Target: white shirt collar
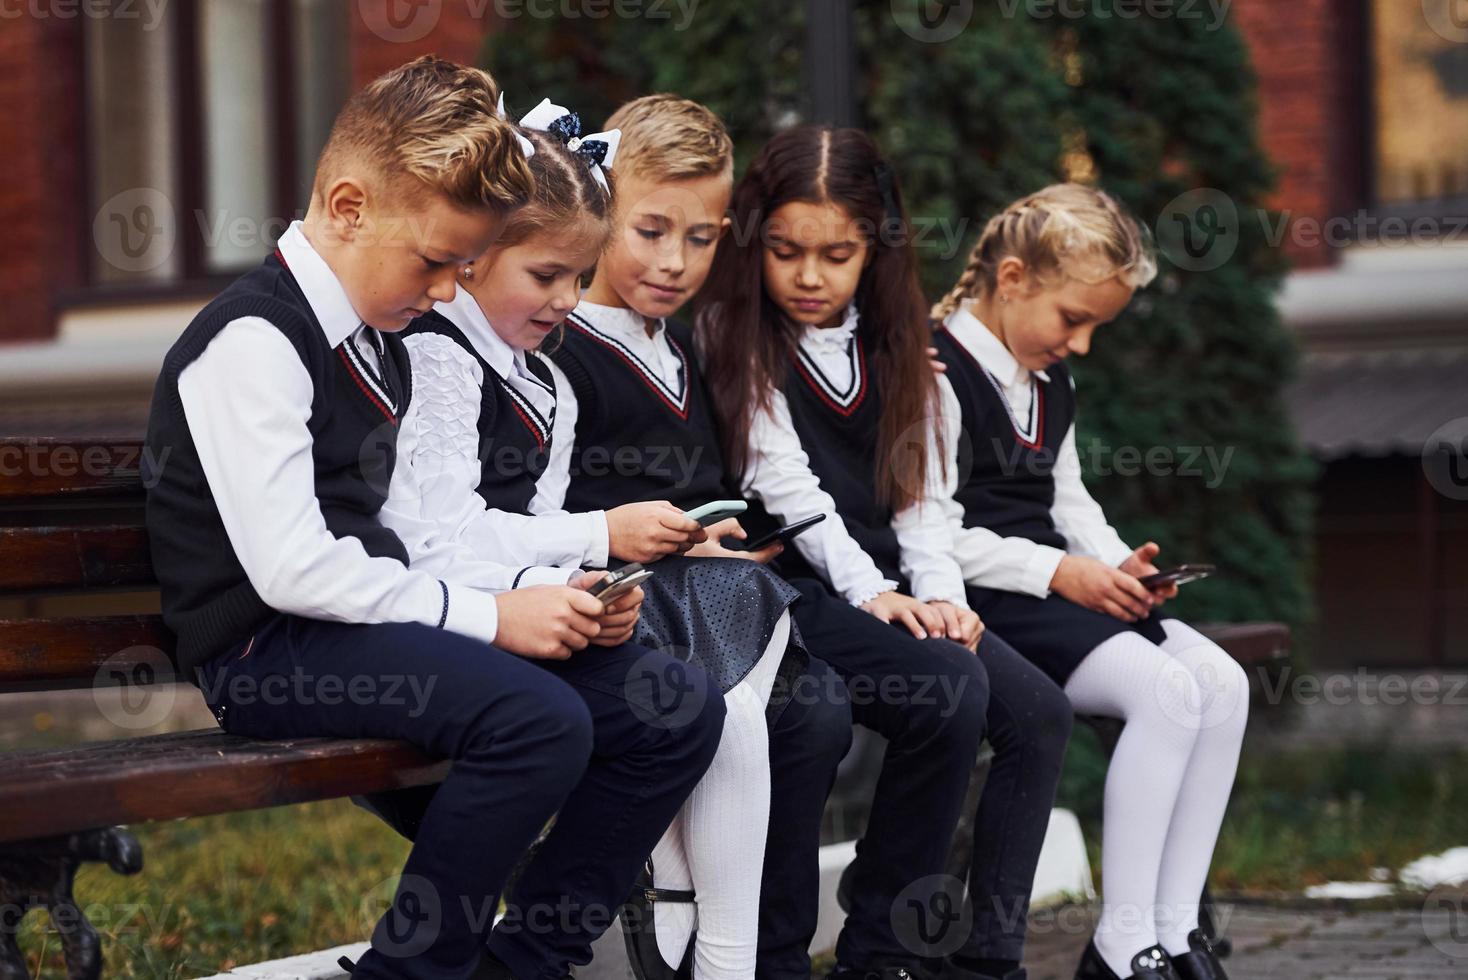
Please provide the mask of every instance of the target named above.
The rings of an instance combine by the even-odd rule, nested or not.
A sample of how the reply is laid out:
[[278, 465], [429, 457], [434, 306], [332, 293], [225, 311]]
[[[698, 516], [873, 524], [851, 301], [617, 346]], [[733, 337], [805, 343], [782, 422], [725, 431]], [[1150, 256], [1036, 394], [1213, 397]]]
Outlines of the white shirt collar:
[[291, 273], [303, 292], [329, 346], [335, 348], [356, 332], [364, 323], [353, 307], [336, 275], [304, 235], [303, 222], [298, 220], [293, 222], [279, 240], [278, 247]]
[[1026, 384], [1031, 374], [1046, 382], [1050, 380], [1047, 373], [1042, 371], [1032, 372], [1022, 366], [1004, 344], [971, 310], [970, 303], [966, 301], [944, 321], [944, 325], [967, 351], [1006, 388]]
[[849, 304], [844, 314], [843, 321], [835, 327], [823, 328], [813, 325], [804, 325], [801, 341], [803, 346], [812, 347], [830, 346], [845, 349], [853, 337], [859, 325], [860, 315], [854, 304]]
[[[647, 319], [634, 310], [624, 307], [615, 307], [589, 302], [583, 298], [572, 313], [580, 315], [592, 323], [597, 329], [622, 336], [640, 338], [644, 343], [648, 340]], [[666, 322], [660, 318], [654, 326], [653, 334], [654, 338], [666, 330]]]
[[463, 332], [481, 358], [503, 379], [508, 380], [518, 362], [523, 368], [524, 354], [511, 346], [500, 337], [485, 316], [477, 300], [466, 290], [458, 287], [453, 301], [436, 303], [433, 309], [448, 319]]

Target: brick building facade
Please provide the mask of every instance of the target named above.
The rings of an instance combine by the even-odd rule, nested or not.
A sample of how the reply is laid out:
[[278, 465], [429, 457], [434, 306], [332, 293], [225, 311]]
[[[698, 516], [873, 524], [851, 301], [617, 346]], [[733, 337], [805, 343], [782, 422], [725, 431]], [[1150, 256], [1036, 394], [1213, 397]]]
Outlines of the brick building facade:
[[[463, 0], [169, 0], [157, 24], [127, 25], [122, 12], [145, 18], [154, 7], [137, 0], [0, 0], [0, 130], [8, 134], [0, 206], [0, 375], [0, 427], [22, 430], [57, 404], [78, 412], [76, 426], [133, 427], [161, 352], [194, 309], [239, 267], [264, 253], [260, 235], [233, 242], [211, 216], [293, 216], [305, 209], [305, 178], [332, 114], [349, 89], [425, 51], [472, 63], [479, 55], [494, 5]], [[1442, 233], [1468, 203], [1468, 105], [1454, 112], [1468, 97], [1468, 29], [1453, 18], [1455, 0], [1231, 0], [1230, 13], [1251, 48], [1260, 82], [1259, 137], [1280, 171], [1273, 208], [1288, 215], [1286, 249], [1298, 267], [1280, 303], [1305, 352], [1292, 406], [1301, 435], [1323, 464], [1318, 581], [1321, 626], [1315, 652], [1326, 661], [1468, 662], [1468, 652], [1447, 639], [1468, 630], [1468, 604], [1452, 600], [1468, 583], [1468, 517], [1463, 500], [1428, 485], [1420, 457], [1430, 434], [1444, 422], [1467, 418], [1468, 252], [1427, 236], [1401, 247], [1379, 247], [1382, 219], [1427, 220]], [[184, 222], [155, 259], [122, 246], [135, 231], [146, 252], [157, 207], [200, 219]], [[238, 189], [244, 203], [210, 197], [220, 185]], [[138, 188], [169, 187], [164, 202], [137, 196]], [[1461, 176], [1446, 162], [1459, 148], [1465, 163]], [[1318, 232], [1334, 218], [1341, 233], [1333, 239]], [[1382, 552], [1399, 558], [1389, 564], [1362, 559]], [[239, 90], [260, 91], [259, 100], [238, 100]]]

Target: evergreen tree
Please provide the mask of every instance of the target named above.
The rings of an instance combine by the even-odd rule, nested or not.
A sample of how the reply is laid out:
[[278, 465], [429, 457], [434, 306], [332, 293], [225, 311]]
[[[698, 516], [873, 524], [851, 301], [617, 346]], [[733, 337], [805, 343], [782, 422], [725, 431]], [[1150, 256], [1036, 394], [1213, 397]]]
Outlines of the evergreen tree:
[[[894, 162], [904, 182], [927, 287], [935, 297], [953, 283], [986, 219], [1011, 200], [1060, 179], [1098, 183], [1127, 204], [1161, 238], [1161, 276], [1120, 319], [1100, 331], [1091, 355], [1074, 363], [1082, 409], [1078, 437], [1089, 485], [1128, 541], [1158, 540], [1166, 562], [1214, 561], [1224, 575], [1184, 590], [1175, 611], [1196, 620], [1307, 619], [1312, 467], [1291, 430], [1281, 394], [1295, 367], [1295, 348], [1273, 305], [1285, 263], [1266, 240], [1264, 203], [1273, 175], [1257, 141], [1255, 83], [1244, 40], [1230, 23], [1216, 28], [1203, 17], [1064, 16], [1052, 1], [897, 2], [854, 5], [859, 70], [857, 100], [865, 124]], [[803, 4], [756, 1], [698, 6], [690, 19], [518, 20], [488, 39], [485, 60], [509, 90], [513, 109], [545, 95], [582, 110], [589, 130], [625, 99], [653, 91], [675, 91], [708, 105], [730, 124], [741, 166], [776, 128], [802, 121]]]

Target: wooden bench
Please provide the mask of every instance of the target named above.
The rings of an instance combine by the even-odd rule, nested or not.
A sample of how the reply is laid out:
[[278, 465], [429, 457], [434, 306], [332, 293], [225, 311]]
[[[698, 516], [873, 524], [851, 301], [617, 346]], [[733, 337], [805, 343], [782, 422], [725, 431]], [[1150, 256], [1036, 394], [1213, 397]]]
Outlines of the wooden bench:
[[[46, 908], [60, 935], [71, 978], [97, 978], [101, 970], [100, 940], [72, 896], [72, 879], [81, 860], [104, 861], [120, 873], [137, 873], [144, 859], [137, 841], [117, 824], [200, 816], [355, 795], [442, 781], [450, 765], [397, 741], [318, 738], [263, 741], [229, 735], [217, 728], [5, 753], [0, 770], [0, 908]], [[157, 613], [156, 587], [143, 522], [142, 446], [137, 442], [79, 443], [41, 439], [0, 439], [0, 596], [15, 612], [0, 620], [0, 707], [9, 693], [93, 689], [99, 698], [127, 698], [133, 709], [177, 681], [167, 655], [174, 641]], [[27, 976], [15, 939], [20, 916], [0, 917], [0, 976]], [[104, 602], [117, 606], [120, 595], [133, 601], [139, 611], [100, 616], [87, 613]]]
[[[0, 772], [0, 908], [45, 908], [61, 936], [71, 978], [96, 979], [102, 970], [100, 941], [72, 895], [72, 880], [81, 861], [103, 861], [124, 875], [142, 870], [142, 848], [120, 824], [210, 815], [438, 783], [450, 763], [428, 757], [405, 743], [387, 740], [291, 739], [266, 741], [230, 736], [217, 728], [5, 753]], [[0, 439], [0, 601], [21, 610], [0, 618], [0, 707], [9, 693], [92, 689], [100, 697], [146, 700], [178, 682], [168, 658], [173, 640], [157, 612], [156, 586], [143, 525], [142, 449], [138, 441], [80, 442], [44, 439]], [[1205, 631], [1248, 668], [1276, 663], [1288, 650], [1288, 630], [1276, 624], [1205, 627]], [[20, 916], [0, 916], [0, 976], [27, 975], [15, 938]], [[128, 596], [141, 608], [98, 616], [96, 606]], [[967, 866], [966, 833], [960, 829], [954, 865]], [[1120, 726], [1097, 719], [1110, 749]], [[846, 793], [859, 774], [843, 779]], [[862, 752], [850, 761], [862, 769]]]

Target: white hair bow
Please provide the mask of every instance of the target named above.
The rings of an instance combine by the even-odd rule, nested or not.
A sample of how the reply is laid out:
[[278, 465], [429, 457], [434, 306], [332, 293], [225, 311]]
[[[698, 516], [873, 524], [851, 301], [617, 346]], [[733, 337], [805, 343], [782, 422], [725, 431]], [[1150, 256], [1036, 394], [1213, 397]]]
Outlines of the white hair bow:
[[618, 129], [582, 136], [579, 115], [544, 98], [542, 102], [520, 119], [520, 125], [524, 128], [549, 133], [559, 138], [572, 153], [586, 162], [593, 176], [606, 193], [610, 193], [610, 186], [605, 173], [612, 168], [622, 134]]
[[[527, 160], [535, 155], [535, 145], [521, 133], [516, 132], [515, 135], [523, 155]], [[504, 93], [501, 92], [498, 102], [497, 111], [500, 118], [509, 121], [505, 109], [505, 100]]]

